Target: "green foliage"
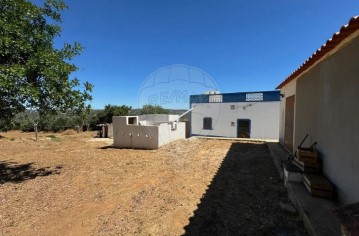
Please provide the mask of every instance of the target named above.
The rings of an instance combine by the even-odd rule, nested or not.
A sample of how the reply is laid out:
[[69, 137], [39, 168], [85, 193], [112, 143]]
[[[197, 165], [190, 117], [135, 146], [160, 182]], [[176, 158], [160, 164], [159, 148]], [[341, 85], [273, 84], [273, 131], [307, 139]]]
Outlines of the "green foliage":
[[44, 122], [42, 122], [41, 130], [47, 131], [51, 131], [56, 132], [63, 131], [67, 129], [73, 129], [77, 126], [81, 125], [81, 120], [79, 116], [71, 114], [64, 113], [60, 113], [62, 114], [52, 115], [47, 117], [47, 119], [44, 119]]
[[120, 106], [112, 105], [109, 104], [105, 106], [104, 110], [99, 111], [93, 115], [90, 119], [90, 124], [93, 129], [97, 124], [112, 123], [112, 116], [125, 116], [129, 114], [129, 112], [132, 108], [129, 106], [124, 105]]
[[[78, 115], [72, 112], [65, 112], [67, 113], [62, 113], [47, 115], [42, 118], [41, 126], [39, 128], [44, 131], [51, 131], [56, 132], [63, 131], [67, 129], [75, 129], [76, 126], [81, 126], [82, 122], [82, 118]], [[34, 121], [36, 121], [40, 118], [37, 112], [25, 111], [27, 112], [17, 114], [14, 120], [13, 129], [16, 129], [28, 132], [34, 131]], [[84, 121], [87, 123], [87, 120]]]
[[38, 114], [37, 112], [26, 111], [21, 113], [20, 113], [15, 116], [12, 127], [14, 129], [16, 129], [28, 132], [34, 131], [34, 121], [38, 120], [39, 119]]
[[145, 114], [169, 114], [169, 111], [158, 105], [144, 105], [139, 111], [139, 113], [140, 115]]
[[24, 112], [28, 107], [38, 111], [40, 122], [46, 116], [70, 110], [78, 114], [84, 120], [88, 115], [90, 107], [85, 102], [92, 99], [91, 94], [94, 85], [84, 82], [84, 89], [79, 89], [80, 82], [77, 78], [69, 79], [70, 74], [78, 69], [70, 61], [76, 56], [80, 54], [83, 48], [77, 41], [72, 45], [67, 43], [60, 49], [54, 48], [53, 41], [55, 37], [60, 36], [61, 28], [58, 24], [61, 22], [61, 11], [67, 8], [66, 4], [61, 0], [47, 0], [41, 8], [27, 0], [0, 0], [0, 122], [0, 129], [8, 129], [14, 126], [13, 119], [20, 112]]
[[104, 109], [99, 115], [98, 123], [112, 123], [112, 116], [123, 116], [128, 115], [129, 112], [132, 108], [128, 106], [124, 105], [120, 106], [113, 105], [107, 104]]

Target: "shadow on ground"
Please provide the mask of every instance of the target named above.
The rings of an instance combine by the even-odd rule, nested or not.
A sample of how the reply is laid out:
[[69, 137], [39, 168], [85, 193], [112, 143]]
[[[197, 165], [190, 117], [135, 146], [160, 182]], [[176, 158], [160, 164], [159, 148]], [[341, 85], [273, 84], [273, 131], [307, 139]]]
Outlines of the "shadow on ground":
[[120, 149], [112, 145], [108, 145], [106, 146], [105, 146], [97, 148], [98, 149]]
[[33, 163], [20, 164], [15, 162], [7, 161], [0, 161], [0, 184], [4, 184], [10, 182], [14, 183], [18, 183], [41, 176], [46, 176], [54, 174], [59, 174], [62, 167], [62, 166], [59, 165], [53, 168], [48, 167], [42, 168], [37, 168], [33, 167]]
[[305, 235], [304, 226], [297, 213], [288, 211], [281, 208], [280, 203], [290, 205], [283, 182], [280, 178], [274, 165], [267, 146], [265, 143], [242, 143], [238, 142], [232, 144], [227, 154], [197, 208], [190, 220], [189, 224], [185, 227], [185, 235]]

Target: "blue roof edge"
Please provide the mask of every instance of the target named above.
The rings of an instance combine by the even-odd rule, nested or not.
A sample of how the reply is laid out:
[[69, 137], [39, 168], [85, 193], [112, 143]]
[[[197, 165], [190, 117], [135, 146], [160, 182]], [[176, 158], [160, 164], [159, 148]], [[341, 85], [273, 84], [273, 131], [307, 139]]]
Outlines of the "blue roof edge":
[[[242, 92], [230, 93], [210, 94], [206, 94], [190, 95], [190, 104], [195, 103], [217, 103], [250, 102], [261, 102], [276, 101], [280, 101], [280, 90], [272, 90], [270, 91], [260, 91]], [[217, 101], [209, 101], [209, 97], [215, 95], [222, 95], [222, 98], [217, 99]]]

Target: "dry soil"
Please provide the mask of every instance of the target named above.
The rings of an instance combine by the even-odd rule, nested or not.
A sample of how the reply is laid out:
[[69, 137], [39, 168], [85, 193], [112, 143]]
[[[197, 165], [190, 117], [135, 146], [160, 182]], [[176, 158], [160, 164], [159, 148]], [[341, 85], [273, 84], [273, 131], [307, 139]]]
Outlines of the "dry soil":
[[175, 142], [156, 150], [115, 149], [111, 147], [111, 140], [92, 139], [95, 134], [91, 132], [78, 134], [71, 132], [60, 134], [41, 133], [39, 142], [35, 142], [33, 133], [12, 132], [0, 133], [0, 235], [184, 235], [305, 235], [303, 225], [296, 214], [280, 207], [289, 204], [283, 184], [277, 173], [267, 147], [265, 143], [242, 142], [227, 140], [188, 139]]

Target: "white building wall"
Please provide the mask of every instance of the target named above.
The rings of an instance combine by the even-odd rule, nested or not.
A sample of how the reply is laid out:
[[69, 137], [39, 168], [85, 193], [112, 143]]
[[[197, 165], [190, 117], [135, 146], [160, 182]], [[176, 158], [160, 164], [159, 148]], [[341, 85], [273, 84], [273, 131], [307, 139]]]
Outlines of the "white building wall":
[[[113, 134], [114, 146], [120, 148], [150, 149], [156, 149], [163, 145], [179, 139], [185, 139], [185, 122], [178, 122], [175, 129], [172, 129], [173, 125], [170, 123], [163, 123], [156, 125], [139, 125], [141, 119], [137, 116], [113, 116]], [[136, 122], [133, 124], [129, 124], [129, 119], [136, 118]], [[163, 118], [163, 117], [156, 118], [152, 117], [154, 121], [155, 120], [159, 120]], [[167, 119], [171, 119], [174, 117], [170, 117]]]
[[359, 202], [359, 111], [359, 71], [358, 60], [359, 62], [359, 35], [344, 47], [322, 61], [298, 78], [296, 92], [296, 119], [295, 126], [296, 130], [294, 140], [297, 146], [306, 134], [310, 134], [304, 145], [309, 145], [315, 141], [318, 141], [317, 148], [323, 163], [323, 173], [334, 183], [338, 195], [338, 199], [341, 204], [347, 204]]
[[[191, 114], [191, 134], [194, 135], [217, 136], [228, 137], [237, 137], [237, 119], [249, 119], [251, 122], [251, 131], [250, 138], [257, 139], [270, 139], [279, 140], [279, 116], [280, 104], [278, 100], [274, 102], [248, 102], [226, 103], [193, 103], [191, 107], [195, 107]], [[212, 130], [203, 130], [203, 117], [212, 117]], [[235, 109], [231, 111], [231, 105], [235, 105]]]
[[[294, 147], [300, 144], [305, 135], [310, 134], [302, 146], [310, 146], [316, 140], [318, 143], [316, 147], [323, 164], [322, 169], [323, 173], [330, 181], [334, 183], [338, 202], [341, 204], [347, 204], [354, 203], [359, 201], [359, 124], [359, 99], [357, 99], [359, 92], [359, 69], [358, 65], [359, 55], [359, 31], [357, 31], [318, 61], [313, 66], [296, 78], [296, 81], [291, 81], [281, 89], [281, 93], [285, 93], [285, 97], [290, 96], [293, 87], [296, 96], [295, 105], [295, 118]], [[285, 126], [283, 118], [281, 128]]]

